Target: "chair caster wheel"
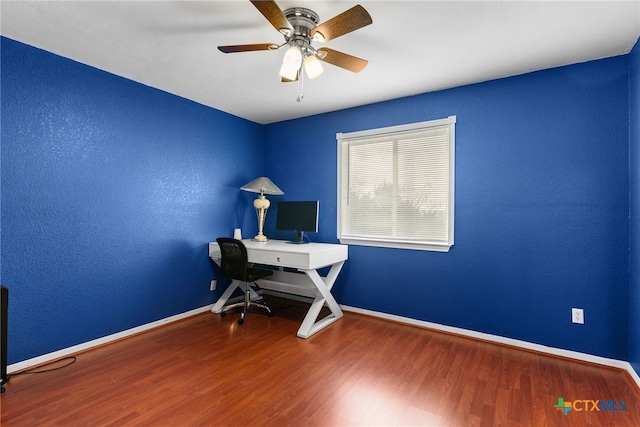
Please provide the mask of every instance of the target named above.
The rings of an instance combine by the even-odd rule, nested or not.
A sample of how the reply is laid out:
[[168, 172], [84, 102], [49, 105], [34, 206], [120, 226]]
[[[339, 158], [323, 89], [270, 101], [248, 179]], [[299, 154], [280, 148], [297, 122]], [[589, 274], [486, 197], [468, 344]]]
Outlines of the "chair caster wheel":
[[223, 312], [220, 313], [221, 318], [222, 317], [226, 317], [227, 313], [223, 311]]
[[271, 312], [270, 311], [267, 315], [269, 316], [267, 317], [272, 317], [275, 315]]
[[244, 323], [244, 319], [243, 318], [239, 318], [241, 319], [238, 319], [238, 324], [241, 325]]

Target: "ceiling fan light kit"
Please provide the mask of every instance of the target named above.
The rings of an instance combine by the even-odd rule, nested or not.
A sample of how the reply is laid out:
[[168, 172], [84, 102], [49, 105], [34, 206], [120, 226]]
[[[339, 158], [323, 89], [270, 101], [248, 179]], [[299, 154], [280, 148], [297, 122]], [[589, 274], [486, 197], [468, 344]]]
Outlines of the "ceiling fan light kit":
[[[295, 81], [302, 63], [309, 78], [314, 78], [318, 76], [322, 73], [323, 69], [315, 57], [316, 51], [311, 45], [312, 38], [310, 34], [317, 24], [319, 19], [318, 15], [314, 12], [305, 8], [288, 8], [283, 13], [293, 27], [293, 31], [289, 36], [285, 36], [286, 43], [291, 46], [287, 51], [283, 60], [283, 64], [280, 75], [288, 81]], [[296, 53], [289, 54], [293, 50], [300, 53], [299, 57]], [[286, 75], [282, 73], [282, 69], [286, 69]], [[295, 62], [290, 59], [294, 55]], [[312, 59], [316, 59], [315, 64]]]
[[322, 61], [356, 73], [360, 72], [367, 65], [368, 61], [328, 48], [313, 48], [312, 42], [325, 42], [361, 28], [372, 23], [372, 19], [368, 13], [362, 6], [358, 5], [319, 25], [319, 17], [315, 12], [307, 8], [295, 7], [282, 11], [274, 0], [249, 0], [260, 11], [276, 30], [284, 36], [286, 42], [281, 45], [270, 43], [222, 46], [217, 46], [222, 53], [232, 53], [262, 50], [277, 50], [284, 46], [288, 46], [283, 59], [279, 74], [284, 82], [299, 81], [299, 92], [298, 101], [302, 100], [302, 77], [301, 68], [304, 67], [307, 78], [314, 79], [323, 73]]

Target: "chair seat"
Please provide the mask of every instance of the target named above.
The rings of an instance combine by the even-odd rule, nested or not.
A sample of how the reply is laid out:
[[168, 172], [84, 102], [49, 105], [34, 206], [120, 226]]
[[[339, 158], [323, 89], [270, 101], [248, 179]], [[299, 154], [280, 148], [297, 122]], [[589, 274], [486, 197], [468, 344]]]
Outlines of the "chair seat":
[[259, 279], [273, 275], [273, 271], [272, 270], [252, 268], [247, 268], [246, 271], [245, 281], [248, 282], [254, 282]]

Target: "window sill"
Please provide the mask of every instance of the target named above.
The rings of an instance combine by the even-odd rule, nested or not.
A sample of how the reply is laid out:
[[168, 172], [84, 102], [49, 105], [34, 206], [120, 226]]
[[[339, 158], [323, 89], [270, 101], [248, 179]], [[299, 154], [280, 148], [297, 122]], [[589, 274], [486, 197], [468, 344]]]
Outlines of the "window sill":
[[417, 250], [444, 252], [448, 252], [453, 244], [443, 243], [422, 242], [406, 241], [376, 240], [374, 239], [360, 238], [344, 237], [339, 237], [340, 244], [356, 245], [380, 247]]

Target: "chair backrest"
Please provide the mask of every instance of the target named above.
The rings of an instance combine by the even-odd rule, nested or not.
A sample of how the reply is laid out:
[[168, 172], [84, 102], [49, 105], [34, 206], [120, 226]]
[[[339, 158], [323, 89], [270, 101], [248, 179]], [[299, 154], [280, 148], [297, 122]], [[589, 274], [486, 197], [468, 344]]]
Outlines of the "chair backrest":
[[231, 238], [221, 238], [216, 239], [222, 253], [220, 269], [223, 276], [231, 279], [246, 280], [246, 272], [248, 264], [248, 257], [246, 248], [243, 243], [239, 240]]

